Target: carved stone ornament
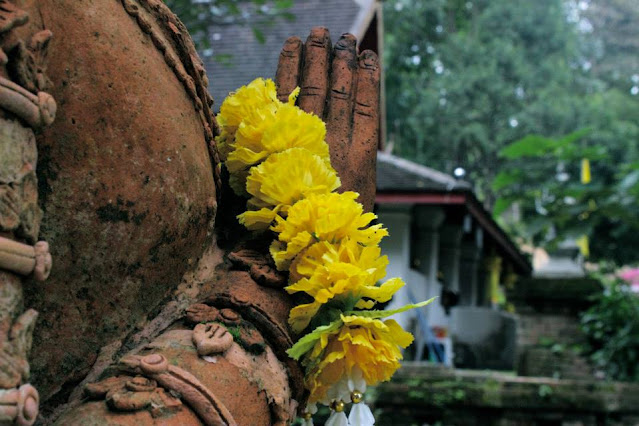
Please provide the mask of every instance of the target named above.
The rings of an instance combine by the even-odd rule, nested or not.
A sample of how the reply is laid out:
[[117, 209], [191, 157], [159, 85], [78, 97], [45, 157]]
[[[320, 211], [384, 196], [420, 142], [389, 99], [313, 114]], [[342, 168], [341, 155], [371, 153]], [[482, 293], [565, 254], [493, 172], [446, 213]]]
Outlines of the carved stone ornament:
[[28, 384], [26, 384], [17, 389], [0, 390], [0, 422], [11, 422], [17, 425], [24, 426], [33, 424], [37, 418], [39, 407], [39, 395], [35, 388]]
[[57, 106], [53, 97], [44, 91], [49, 83], [45, 75], [45, 64], [47, 47], [52, 35], [51, 31], [28, 28], [29, 14], [8, 0], [0, 0], [0, 424], [33, 425], [39, 414], [39, 395], [37, 390], [27, 382], [30, 377], [30, 367], [27, 360], [33, 341], [32, 335], [38, 313], [31, 308], [22, 314], [24, 277], [32, 277], [38, 281], [45, 281], [51, 270], [52, 260], [47, 242], [37, 242], [42, 214], [38, 202], [36, 169], [37, 157], [35, 134], [54, 122]]
[[50, 273], [52, 265], [52, 258], [49, 252], [49, 248], [48, 243], [41, 241], [34, 246], [23, 244], [17, 242], [6, 238], [0, 237], [0, 269], [13, 272], [20, 275], [27, 276], [32, 275], [38, 281], [43, 281], [47, 279]]

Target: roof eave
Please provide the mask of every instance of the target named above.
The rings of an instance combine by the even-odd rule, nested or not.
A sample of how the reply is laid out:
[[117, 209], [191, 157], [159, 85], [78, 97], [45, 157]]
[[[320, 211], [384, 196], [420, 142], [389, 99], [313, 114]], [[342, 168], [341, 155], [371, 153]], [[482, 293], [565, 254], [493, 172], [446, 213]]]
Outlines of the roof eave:
[[439, 192], [435, 191], [378, 191], [376, 198], [376, 204], [419, 204], [442, 205], [457, 205], [464, 206], [480, 225], [500, 247], [504, 252], [508, 254], [517, 270], [521, 275], [530, 276], [532, 272], [532, 266], [507, 235], [489, 214], [471, 191], [464, 189], [460, 189], [456, 191]]

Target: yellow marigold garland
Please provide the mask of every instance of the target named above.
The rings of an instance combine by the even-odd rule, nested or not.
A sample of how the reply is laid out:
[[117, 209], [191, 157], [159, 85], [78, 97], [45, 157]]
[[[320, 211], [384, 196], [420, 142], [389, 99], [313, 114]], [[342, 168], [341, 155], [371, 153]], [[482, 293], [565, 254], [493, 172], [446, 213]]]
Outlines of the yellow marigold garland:
[[344, 402], [353, 401], [350, 420], [373, 425], [372, 413], [360, 400], [366, 387], [389, 379], [400, 366], [401, 350], [412, 342], [413, 336], [404, 330], [393, 320], [383, 318], [405, 310], [426, 305], [429, 301], [392, 311], [371, 311], [378, 302], [387, 302], [405, 284], [400, 278], [393, 278], [382, 284], [377, 283], [386, 276], [387, 257], [380, 254], [379, 241], [388, 234], [381, 224], [371, 225], [376, 216], [372, 213], [365, 213], [354, 192], [334, 193], [341, 183], [330, 163], [325, 125], [318, 117], [303, 111], [294, 105], [299, 87], [284, 104], [277, 99], [275, 83], [259, 78], [229, 95], [223, 103], [217, 118], [222, 130], [217, 139], [226, 166], [230, 173], [230, 184], [237, 194], [247, 196], [248, 210], [237, 217], [248, 230], [271, 230], [278, 234], [269, 249], [278, 269], [289, 271], [289, 284], [285, 289], [290, 293], [303, 292], [312, 298], [312, 302], [296, 306], [290, 311], [289, 322], [293, 331], [304, 334], [288, 352], [291, 357], [302, 362], [306, 375], [306, 385], [310, 393], [307, 413], [312, 413], [315, 402], [333, 405], [335, 422], [348, 423], [341, 408]]
[[278, 216], [275, 224], [270, 228], [279, 234], [278, 238], [271, 246], [270, 250], [277, 267], [281, 270], [287, 270], [293, 259], [302, 251], [314, 242], [324, 241], [336, 244], [347, 238], [365, 246], [376, 245], [388, 234], [381, 224], [368, 226], [377, 217], [372, 213], [364, 213], [362, 205], [355, 201], [359, 194], [351, 192], [312, 195], [299, 201], [289, 208], [286, 219]]
[[340, 181], [329, 160], [314, 154], [309, 150], [301, 148], [291, 148], [281, 152], [272, 154], [261, 164], [251, 167], [246, 182], [246, 192], [252, 196], [248, 201], [248, 207], [260, 209], [258, 214], [248, 211], [239, 217], [242, 224], [251, 230], [267, 229], [275, 219], [276, 213], [285, 216], [290, 206], [312, 194], [327, 194], [336, 189], [340, 186]]

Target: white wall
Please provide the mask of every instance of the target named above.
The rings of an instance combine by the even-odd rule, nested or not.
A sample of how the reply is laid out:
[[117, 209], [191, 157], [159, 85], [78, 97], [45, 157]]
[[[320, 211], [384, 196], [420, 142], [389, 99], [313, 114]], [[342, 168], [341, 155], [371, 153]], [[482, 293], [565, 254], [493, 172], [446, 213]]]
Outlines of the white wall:
[[[412, 204], [397, 204], [391, 205], [386, 204], [378, 206], [377, 214], [380, 222], [388, 229], [389, 235], [381, 241], [382, 254], [388, 256], [389, 262], [387, 269], [387, 278], [400, 277], [406, 281], [409, 276], [410, 263], [410, 234], [411, 224]], [[400, 289], [395, 295], [392, 301], [389, 305], [389, 309], [394, 309], [410, 303], [408, 295], [405, 289]], [[414, 313], [406, 312], [392, 317], [405, 329], [409, 328]]]

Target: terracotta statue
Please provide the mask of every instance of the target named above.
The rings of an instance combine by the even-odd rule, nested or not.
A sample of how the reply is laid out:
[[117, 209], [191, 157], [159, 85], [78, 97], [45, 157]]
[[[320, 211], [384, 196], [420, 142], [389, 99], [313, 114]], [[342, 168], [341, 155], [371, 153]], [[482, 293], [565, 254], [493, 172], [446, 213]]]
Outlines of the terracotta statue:
[[[246, 204], [229, 190], [214, 142], [218, 131], [203, 65], [183, 24], [158, 0], [0, 0], [0, 345], [0, 424], [33, 424], [38, 416], [42, 424], [132, 424], [283, 425], [291, 422], [305, 397], [301, 369], [285, 352], [296, 339], [285, 322], [293, 301], [282, 289], [288, 278], [274, 268], [264, 242], [242, 229], [234, 217]], [[300, 85], [299, 106], [324, 118], [333, 162], [342, 179], [344, 189], [358, 190], [364, 205], [371, 209], [374, 195], [374, 166], [378, 137], [379, 67], [374, 52], [357, 53], [355, 38], [344, 34], [333, 48], [327, 30], [315, 27], [305, 44], [295, 37], [285, 41], [277, 73], [278, 95], [283, 98]]]

